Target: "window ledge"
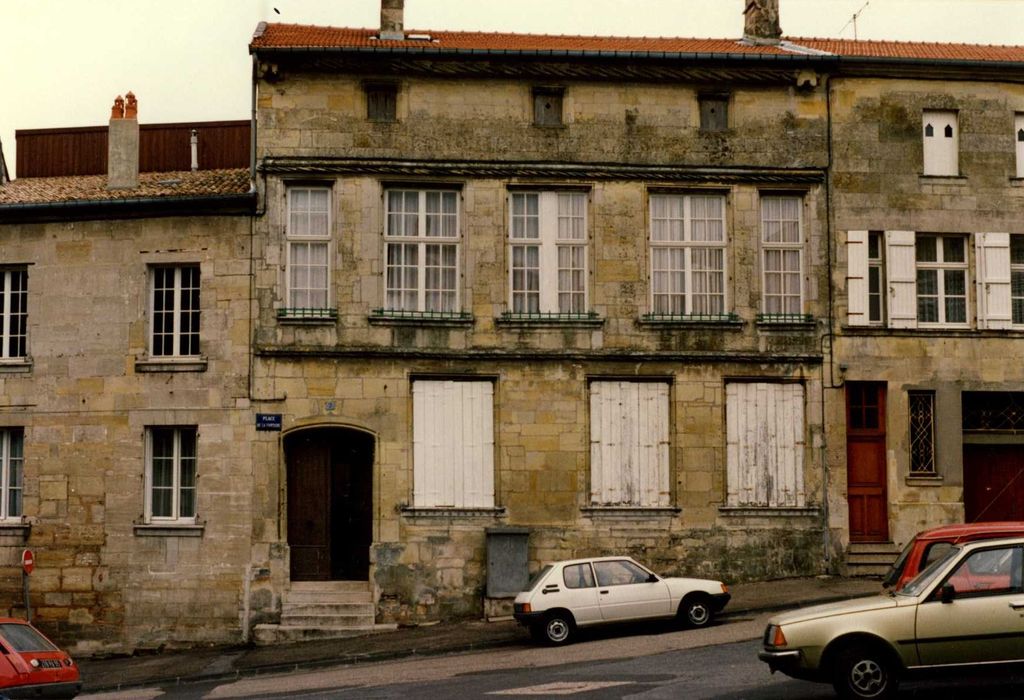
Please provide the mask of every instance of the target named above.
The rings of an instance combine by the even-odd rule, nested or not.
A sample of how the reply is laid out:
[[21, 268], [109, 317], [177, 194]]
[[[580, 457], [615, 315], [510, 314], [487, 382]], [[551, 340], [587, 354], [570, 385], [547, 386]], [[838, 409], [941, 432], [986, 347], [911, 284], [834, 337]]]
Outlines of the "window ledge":
[[791, 330], [812, 330], [816, 328], [816, 320], [813, 315], [799, 314], [757, 314], [756, 319], [756, 324], [759, 329], [768, 329], [781, 328]]
[[11, 519], [9, 520], [0, 520], [0, 542], [7, 540], [6, 544], [11, 545], [10, 538], [14, 538], [22, 543], [27, 542], [31, 529], [31, 524], [21, 519]]
[[140, 537], [202, 537], [204, 533], [205, 523], [136, 523], [134, 526], [134, 535]]
[[406, 507], [401, 508], [401, 514], [407, 517], [440, 518], [450, 518], [454, 517], [465, 518], [471, 517], [480, 518], [484, 517], [497, 518], [506, 516], [506, 511], [505, 507], [483, 508], [426, 507]]
[[776, 517], [820, 517], [822, 511], [816, 506], [794, 507], [743, 506], [720, 506], [718, 510], [721, 515], [732, 517], [759, 516]]
[[593, 517], [616, 517], [629, 518], [646, 516], [651, 517], [675, 516], [682, 512], [681, 508], [669, 506], [608, 506], [593, 505], [580, 508], [582, 514]]
[[938, 175], [920, 174], [919, 177], [922, 182], [932, 184], [946, 184], [963, 185], [967, 184], [968, 180], [967, 176], [957, 175]]
[[307, 325], [332, 325], [336, 322], [338, 314], [337, 310], [332, 308], [279, 308], [276, 312], [278, 322], [282, 324]]
[[1012, 187], [1024, 187], [1024, 177], [1011, 177], [1009, 180]]
[[0, 361], [0, 374], [8, 374], [29, 373], [32, 371], [33, 365], [31, 358], [19, 358], [16, 360], [6, 360]]
[[204, 357], [168, 358], [159, 358], [148, 357], [144, 358], [137, 358], [135, 362], [135, 372], [140, 373], [185, 372], [205, 372], [208, 367], [208, 360]]
[[474, 322], [474, 317], [468, 312], [416, 312], [382, 309], [374, 309], [368, 319], [370, 325], [423, 326], [438, 326], [461, 327], [471, 326]]
[[496, 325], [506, 327], [525, 327], [548, 326], [571, 327], [602, 327], [606, 321], [595, 312], [579, 314], [544, 313], [518, 313], [506, 312], [495, 319]]
[[905, 482], [907, 486], [942, 486], [944, 482], [943, 476], [936, 474], [923, 474], [911, 474], [906, 477]]
[[737, 314], [703, 315], [695, 314], [689, 315], [645, 314], [637, 321], [639, 326], [656, 328], [661, 327], [718, 328], [727, 328], [737, 330], [743, 328], [744, 322]]

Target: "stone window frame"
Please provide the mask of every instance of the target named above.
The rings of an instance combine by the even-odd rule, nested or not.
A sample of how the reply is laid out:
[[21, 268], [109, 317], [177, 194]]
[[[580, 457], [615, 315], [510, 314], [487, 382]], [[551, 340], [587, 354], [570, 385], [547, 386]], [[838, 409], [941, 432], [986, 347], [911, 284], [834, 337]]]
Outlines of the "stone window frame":
[[398, 82], [384, 81], [367, 81], [362, 84], [366, 102], [367, 114], [367, 121], [381, 123], [393, 123], [398, 121], [397, 114], [397, 106], [399, 87]]
[[922, 131], [923, 175], [934, 177], [959, 177], [959, 115], [956, 110], [940, 109], [924, 109], [922, 113]]
[[[915, 261], [917, 316], [918, 328], [968, 328], [971, 322], [969, 285], [970, 281], [968, 236], [964, 234], [951, 234], [918, 232], [915, 237]], [[947, 319], [949, 302], [963, 296], [963, 321], [951, 321]], [[953, 294], [947, 290], [947, 280], [949, 273], [962, 273], [963, 291], [962, 295]], [[922, 320], [922, 298], [934, 298], [935, 302], [936, 319], [932, 320]], [[945, 241], [959, 241], [962, 249], [962, 260], [946, 260], [948, 253]], [[934, 294], [922, 294], [922, 273], [934, 273], [935, 283]], [[935, 260], [922, 259], [923, 254], [922, 241], [935, 239]]]
[[[334, 250], [333, 229], [334, 225], [333, 206], [333, 191], [330, 184], [317, 182], [305, 183], [294, 182], [286, 184], [285, 201], [285, 258], [285, 291], [286, 307], [279, 310], [280, 320], [333, 320], [337, 315], [333, 306], [332, 265]], [[297, 253], [299, 247], [305, 247], [308, 260], [314, 249], [323, 248], [322, 265], [316, 265], [323, 268], [323, 286], [315, 289], [307, 285], [305, 299], [301, 298], [300, 290], [293, 287]], [[299, 193], [305, 193], [309, 204], [305, 209], [299, 210], [295, 202]], [[313, 194], [324, 195], [323, 208], [312, 209], [312, 198]], [[314, 226], [314, 216], [323, 217], [323, 226]], [[307, 275], [313, 275], [313, 263], [308, 263]], [[322, 294], [322, 298], [314, 300], [314, 294]], [[322, 304], [312, 303], [321, 300]]]
[[1011, 286], [1011, 322], [1014, 327], [1024, 327], [1024, 234], [1010, 234], [1010, 264]]
[[23, 495], [24, 491], [24, 427], [5, 427], [0, 429], [0, 524], [21, 524], [24, 513]]
[[[766, 319], [779, 320], [803, 318], [806, 301], [806, 285], [804, 280], [806, 264], [806, 239], [804, 219], [805, 193], [779, 192], [760, 192], [759, 199], [761, 291], [761, 302], [762, 316]], [[784, 209], [786, 202], [795, 203], [796, 218], [786, 215], [786, 211], [780, 210], [775, 217], [770, 209], [773, 202], [779, 202]], [[793, 275], [797, 277], [799, 290], [796, 295], [786, 289], [784, 282], [785, 278]], [[780, 276], [780, 287], [778, 291], [769, 292], [769, 275]], [[796, 223], [796, 240], [786, 240], [785, 226]], [[786, 265], [786, 258], [792, 253], [797, 253], [797, 266], [794, 270]], [[786, 301], [796, 297], [796, 308]], [[778, 265], [769, 262], [774, 258], [778, 258]], [[772, 299], [778, 299], [778, 306], [772, 303]], [[779, 236], [772, 235], [777, 229]]]
[[[386, 183], [383, 192], [384, 232], [383, 239], [383, 301], [381, 314], [389, 316], [462, 319], [462, 309], [463, 207], [461, 187], [444, 184], [430, 185], [418, 184]], [[393, 194], [416, 194], [416, 211], [405, 210], [408, 199], [402, 197], [402, 207], [393, 209]], [[411, 216], [415, 217], [415, 232], [407, 232], [403, 223], [399, 232], [395, 230], [395, 222], [406, 220]], [[438, 265], [428, 265], [428, 254], [431, 248], [439, 249]], [[429, 211], [430, 195], [438, 195], [438, 210]], [[408, 286], [407, 270], [415, 270], [415, 287]], [[430, 287], [430, 269], [436, 269], [437, 286]], [[454, 203], [454, 211], [445, 211], [445, 201], [449, 196]], [[445, 261], [445, 248], [453, 251], [454, 261]], [[415, 262], [410, 264], [407, 257], [412, 249], [416, 250]], [[452, 279], [447, 284], [444, 279], [446, 270], [451, 270]], [[413, 298], [415, 308], [409, 308], [408, 298]], [[448, 234], [446, 221], [450, 218], [452, 224]], [[393, 251], [402, 251], [401, 255], [393, 255]]]
[[566, 87], [554, 85], [533, 86], [531, 92], [533, 115], [532, 122], [534, 126], [548, 128], [559, 128], [565, 126], [565, 117], [564, 110]]
[[937, 477], [937, 469], [935, 457], [935, 390], [914, 390], [908, 392], [908, 431], [909, 453], [909, 477]]
[[[152, 526], [183, 525], [198, 525], [199, 437], [198, 425], [154, 425], [145, 427], [145, 441], [144, 506], [143, 524]], [[171, 453], [165, 458], [170, 460], [171, 484], [154, 484], [155, 451], [156, 433], [169, 434]], [[157, 489], [170, 491], [169, 514], [154, 514], [154, 496]], [[183, 464], [185, 460], [191, 460], [191, 485], [183, 485]], [[186, 491], [191, 491], [191, 508], [186, 507], [183, 514], [182, 497]], [[186, 437], [191, 448], [191, 456], [185, 451]]]
[[[558, 188], [516, 189], [508, 192], [508, 312], [503, 319], [590, 319], [594, 316], [589, 312], [590, 294], [590, 205], [589, 190]], [[529, 249], [536, 249], [536, 264], [529, 264]], [[536, 289], [529, 282], [532, 270], [536, 276]], [[533, 212], [528, 206], [531, 199], [537, 203]], [[569, 280], [569, 286], [563, 288], [563, 280]], [[531, 300], [536, 299], [536, 309]]]
[[[159, 362], [180, 361], [192, 362], [200, 358], [202, 300], [201, 289], [202, 276], [200, 263], [184, 263], [152, 264], [148, 268], [149, 286], [149, 317], [148, 352], [150, 360]], [[160, 325], [160, 318], [170, 322], [169, 330]], [[157, 347], [161, 339], [163, 347]], [[170, 280], [166, 276], [167, 272], [171, 274]], [[189, 274], [186, 280], [186, 270]]]
[[407, 510], [421, 514], [437, 511], [492, 515], [502, 511], [497, 507], [494, 407], [496, 378], [483, 376], [448, 377], [426, 375], [411, 377], [412, 453], [412, 506]]
[[699, 126], [701, 132], [710, 133], [723, 132], [729, 130], [729, 110], [730, 94], [726, 92], [709, 92], [698, 94]]
[[28, 266], [5, 266], [0, 269], [0, 335], [0, 363], [25, 363], [28, 357]]
[[[649, 233], [648, 237], [650, 288], [650, 319], [678, 319], [721, 320], [730, 318], [729, 263], [728, 199], [726, 193], [712, 192], [655, 192], [649, 194]], [[704, 297], [721, 297], [721, 309], [713, 311], [706, 308], [702, 311], [694, 311], [695, 302], [693, 261], [694, 251], [720, 251], [721, 265], [718, 271], [721, 276], [721, 295], [705, 292]], [[720, 215], [717, 220], [721, 227], [721, 240], [709, 240], [706, 234], [703, 239], [695, 238], [693, 232], [694, 225], [693, 206], [696, 199], [717, 200], [720, 204]], [[658, 272], [683, 275], [682, 291], [657, 291], [656, 281]], [[669, 235], [655, 239], [655, 223], [660, 220], [668, 222], [679, 221], [682, 227], [680, 238], [673, 238]], [[668, 266], [663, 270], [656, 270], [657, 259], [656, 251], [677, 252], [682, 255], [681, 267]], [[668, 215], [656, 218], [656, 203], [662, 201], [681, 200], [680, 217]], [[669, 297], [669, 308], [659, 308], [658, 296]], [[677, 308], [672, 298], [677, 296], [682, 303], [682, 309]], [[706, 269], [700, 272], [710, 275], [717, 271]], [[704, 222], [713, 222], [713, 218], [705, 217]]]
[[1016, 112], [1014, 116], [1014, 136], [1016, 168], [1015, 173], [1018, 179], [1024, 178], [1024, 112]]
[[[588, 378], [588, 416], [590, 449], [589, 472], [589, 507], [583, 510], [593, 513], [623, 511], [638, 514], [648, 511], [661, 513], [673, 512], [672, 491], [672, 379], [667, 377], [629, 378], [594, 376]], [[635, 460], [620, 459], [623, 449], [639, 457]], [[627, 463], [633, 468], [630, 472], [623, 471], [620, 466]], [[618, 415], [605, 409], [615, 406], [620, 410]], [[625, 424], [630, 424], [634, 430], [621, 430]], [[626, 436], [632, 437], [632, 444], [625, 443]], [[618, 431], [613, 435], [606, 434], [607, 430]]]

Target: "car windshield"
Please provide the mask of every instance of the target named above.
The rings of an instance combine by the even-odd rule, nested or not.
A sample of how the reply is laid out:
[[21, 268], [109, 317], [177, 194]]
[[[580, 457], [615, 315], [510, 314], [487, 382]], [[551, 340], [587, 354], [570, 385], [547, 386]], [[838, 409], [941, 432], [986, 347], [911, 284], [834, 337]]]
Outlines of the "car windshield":
[[17, 652], [50, 651], [57, 650], [54, 646], [33, 628], [26, 624], [7, 623], [0, 625], [0, 634], [9, 644], [12, 649]]
[[910, 552], [914, 545], [915, 541], [911, 540], [902, 551], [887, 573], [882, 582], [883, 587], [887, 588], [895, 585], [899, 580], [906, 565]]
[[960, 553], [961, 548], [955, 546], [944, 552], [939, 558], [934, 560], [901, 588], [893, 593], [900, 595], [916, 596], [925, 590], [933, 581], [949, 561]]
[[552, 569], [552, 565], [546, 565], [534, 574], [530, 579], [524, 591], [532, 591], [539, 583]]

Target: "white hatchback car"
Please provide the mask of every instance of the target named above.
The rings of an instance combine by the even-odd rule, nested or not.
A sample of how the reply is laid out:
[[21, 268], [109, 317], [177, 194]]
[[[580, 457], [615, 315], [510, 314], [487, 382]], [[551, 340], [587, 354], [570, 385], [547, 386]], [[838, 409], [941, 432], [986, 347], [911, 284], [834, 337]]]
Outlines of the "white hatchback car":
[[727, 586], [719, 581], [688, 578], [660, 577], [628, 557], [614, 556], [556, 562], [545, 566], [533, 577], [526, 590], [517, 595], [514, 602], [514, 618], [530, 630], [535, 639], [555, 645], [569, 643], [577, 628], [601, 624], [641, 620], [677, 618], [689, 627], [702, 627], [710, 623], [713, 616], [724, 608], [730, 598]]

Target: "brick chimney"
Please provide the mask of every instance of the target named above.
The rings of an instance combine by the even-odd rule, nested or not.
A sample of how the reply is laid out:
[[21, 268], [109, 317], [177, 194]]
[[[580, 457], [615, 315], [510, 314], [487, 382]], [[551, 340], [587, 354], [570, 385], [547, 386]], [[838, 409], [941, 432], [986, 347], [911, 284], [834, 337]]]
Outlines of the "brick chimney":
[[137, 117], [137, 102], [134, 94], [129, 91], [124, 99], [120, 95], [115, 99], [111, 114], [108, 131], [108, 189], [121, 189], [138, 187], [139, 160], [139, 127]]
[[404, 28], [404, 0], [381, 0], [381, 14], [379, 38], [383, 40], [398, 40], [400, 41], [405, 39]]
[[779, 0], [746, 0], [744, 14], [745, 18], [744, 39], [755, 44], [780, 44], [782, 33], [779, 17]]

